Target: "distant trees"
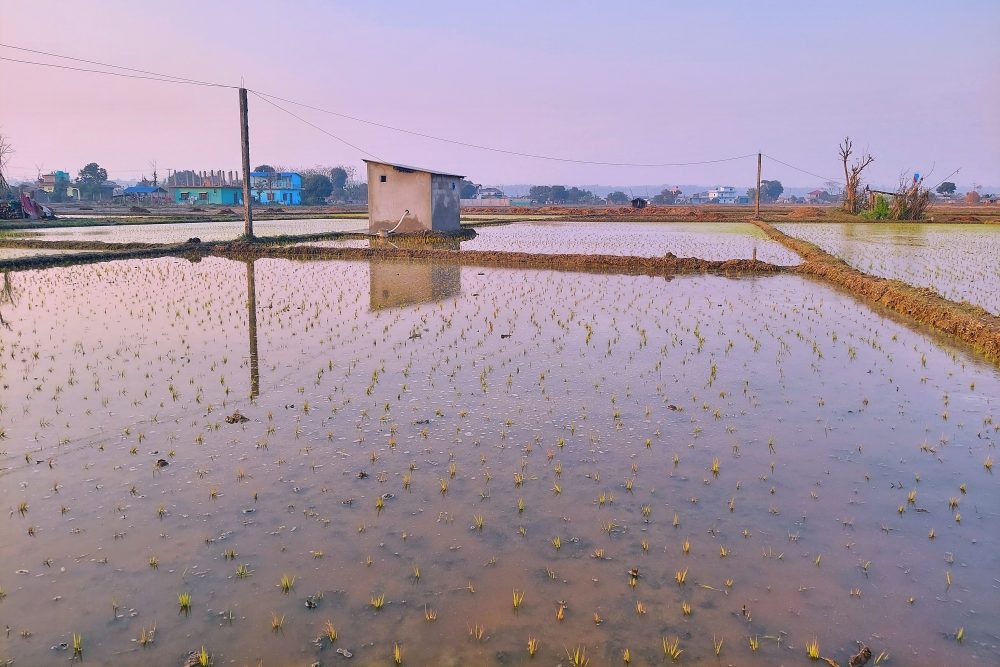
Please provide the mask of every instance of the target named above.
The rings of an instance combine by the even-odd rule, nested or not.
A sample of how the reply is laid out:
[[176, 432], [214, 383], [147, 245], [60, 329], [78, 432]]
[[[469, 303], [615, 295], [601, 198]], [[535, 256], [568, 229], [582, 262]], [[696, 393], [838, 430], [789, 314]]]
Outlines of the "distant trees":
[[555, 185], [553, 186], [532, 186], [529, 190], [529, 197], [536, 202], [543, 204], [549, 203], [554, 204], [571, 204], [592, 203], [599, 199], [592, 192], [575, 187], [567, 188], [561, 185]]
[[655, 205], [671, 205], [675, 203], [680, 192], [679, 190], [669, 189], [664, 189], [658, 194], [652, 197], [652, 203]]
[[[761, 196], [760, 198], [762, 203], [772, 203], [776, 201], [784, 191], [783, 186], [779, 180], [761, 180]], [[756, 197], [756, 188], [749, 188], [747, 193], [752, 202]]]
[[478, 195], [479, 186], [466, 178], [462, 178], [460, 185], [460, 198], [465, 199], [473, 199]]
[[349, 175], [347, 170], [341, 165], [330, 170], [330, 177], [332, 189], [332, 194], [335, 199], [340, 200], [345, 199], [345, 191]]
[[333, 193], [334, 187], [331, 178], [321, 173], [309, 173], [303, 177], [302, 190], [302, 203], [306, 205], [316, 205], [325, 203], [326, 199]]
[[259, 165], [253, 169], [253, 172], [269, 173], [272, 174], [278, 172], [275, 168], [271, 166], [266, 164], [261, 164], [263, 165]]
[[607, 199], [607, 204], [625, 204], [630, 202], [631, 198], [627, 194], [622, 191], [615, 191], [608, 194]]
[[874, 161], [874, 157], [866, 152], [861, 155], [849, 166], [849, 161], [853, 153], [853, 144], [849, 136], [839, 146], [839, 153], [842, 161], [845, 176], [844, 197], [843, 205], [845, 210], [852, 214], [858, 213], [860, 209], [858, 198], [861, 175], [864, 169]]
[[957, 188], [955, 183], [946, 181], [938, 185], [935, 191], [939, 194], [946, 196], [950, 196], [954, 194]]
[[979, 193], [975, 191], [970, 191], [965, 194], [964, 200], [966, 204], [973, 205], [978, 205], [981, 201], [981, 197]]
[[82, 198], [95, 198], [100, 192], [101, 188], [108, 180], [108, 176], [107, 171], [96, 163], [92, 162], [83, 167], [78, 173], [78, 177], [75, 184], [80, 191]]

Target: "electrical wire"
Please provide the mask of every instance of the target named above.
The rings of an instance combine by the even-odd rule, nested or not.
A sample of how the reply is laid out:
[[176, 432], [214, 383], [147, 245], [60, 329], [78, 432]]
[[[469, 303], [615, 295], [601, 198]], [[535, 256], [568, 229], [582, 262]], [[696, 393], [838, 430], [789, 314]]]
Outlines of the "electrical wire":
[[258, 96], [262, 96], [316, 111], [381, 128], [433, 140], [471, 148], [522, 157], [578, 164], [609, 166], [655, 168], [711, 164], [732, 161], [754, 157], [756, 153], [715, 159], [683, 162], [647, 163], [596, 161], [522, 152], [456, 140], [398, 127], [322, 108], [260, 91], [254, 91]]
[[[197, 80], [168, 74], [128, 67], [97, 61], [80, 58], [8, 44], [0, 42], [0, 47], [8, 48], [42, 55], [95, 65], [128, 71], [162, 78], [163, 79], [173, 79], [182, 82], [200, 85], [230, 88], [237, 88], [234, 86]], [[109, 74], [115, 74], [110, 72], [105, 72]]]
[[840, 184], [844, 184], [844, 181], [840, 179], [831, 178], [814, 173], [783, 161], [767, 154], [762, 153], [763, 156], [768, 158], [773, 161], [795, 170], [824, 180], [825, 181], [829, 181]]
[[264, 97], [254, 90], [250, 90], [254, 95], [263, 101], [319, 131], [356, 150], [377, 160], [382, 161], [378, 156], [350, 142], [299, 116]]
[[229, 86], [222, 84], [204, 82], [190, 81], [172, 78], [162, 78], [158, 76], [148, 76], [84, 68], [58, 64], [33, 61], [12, 58], [4, 56], [0, 56], [0, 60], [9, 62], [82, 72], [110, 75], [127, 78], [148, 80], [178, 84], [195, 85], [226, 88], [237, 89], [237, 86]]

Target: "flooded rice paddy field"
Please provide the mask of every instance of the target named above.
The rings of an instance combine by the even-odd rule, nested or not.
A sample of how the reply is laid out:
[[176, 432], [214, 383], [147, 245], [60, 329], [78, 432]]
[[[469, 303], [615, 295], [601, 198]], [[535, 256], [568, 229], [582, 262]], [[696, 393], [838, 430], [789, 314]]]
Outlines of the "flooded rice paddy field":
[[20, 665], [62, 664], [72, 657], [77, 635], [84, 665], [177, 665], [202, 646], [217, 665], [394, 664], [429, 665], [571, 664], [566, 652], [582, 649], [592, 665], [665, 663], [702, 664], [745, 665], [808, 664], [807, 643], [844, 666], [863, 640], [886, 665], [996, 665], [1000, 659], [1000, 493], [993, 471], [1000, 376], [995, 367], [822, 285], [793, 276], [736, 279], [708, 276], [662, 278], [466, 268], [430, 264], [203, 260], [164, 258], [16, 273], [0, 311], [10, 327], [0, 337], [0, 494], [9, 507], [0, 532], [0, 654]]
[[[460, 250], [524, 252], [539, 254], [603, 254], [627, 256], [655, 257], [671, 253], [681, 257], [696, 257], [709, 260], [750, 259], [756, 250], [758, 260], [780, 265], [794, 265], [802, 261], [795, 253], [767, 238], [759, 228], [747, 223], [668, 223], [640, 222], [636, 223], [562, 222], [515, 222], [509, 225], [476, 227], [477, 237], [461, 241]], [[311, 242], [307, 244], [323, 247], [369, 247], [365, 240], [347, 239]]]
[[[5, 238], [27, 238], [46, 241], [92, 241], [108, 243], [182, 243], [193, 237], [197, 237], [204, 241], [223, 241], [235, 239], [243, 234], [245, 224], [241, 221], [211, 222], [170, 223], [143, 225], [139, 224], [54, 228], [5, 232], [0, 235]], [[257, 236], [272, 236], [347, 231], [367, 231], [366, 220], [350, 219], [295, 219], [291, 220], [254, 220], [254, 231]]]
[[915, 286], [930, 288], [947, 299], [972, 303], [1000, 316], [1000, 226], [994, 225], [898, 223], [846, 224], [781, 223], [774, 226], [785, 233], [811, 242], [842, 259], [855, 268], [875, 276], [897, 279]]

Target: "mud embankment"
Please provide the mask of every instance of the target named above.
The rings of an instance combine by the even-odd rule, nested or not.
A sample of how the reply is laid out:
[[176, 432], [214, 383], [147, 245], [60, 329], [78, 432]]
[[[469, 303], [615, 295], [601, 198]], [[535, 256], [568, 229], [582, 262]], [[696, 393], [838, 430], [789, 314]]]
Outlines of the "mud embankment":
[[955, 337], [969, 344], [993, 362], [1000, 362], [1000, 318], [977, 306], [951, 301], [926, 288], [915, 287], [900, 281], [872, 276], [856, 269], [810, 242], [787, 235], [765, 222], [755, 221], [756, 225], [773, 240], [798, 253], [804, 261], [801, 265], [791, 268], [791, 272], [818, 277], [840, 287], [870, 303], [877, 304]]
[[517, 268], [659, 276], [704, 273], [727, 275], [767, 275], [787, 271], [788, 267], [779, 266], [756, 260], [739, 259], [719, 261], [678, 257], [670, 254], [660, 257], [644, 257], [609, 255], [569, 254], [540, 254], [494, 251], [449, 250], [426, 248], [326, 248], [310, 246], [272, 246], [239, 242], [213, 246], [210, 254], [237, 259], [260, 258], [278, 258], [298, 260], [399, 261], [429, 261], [434, 263], [499, 268]]

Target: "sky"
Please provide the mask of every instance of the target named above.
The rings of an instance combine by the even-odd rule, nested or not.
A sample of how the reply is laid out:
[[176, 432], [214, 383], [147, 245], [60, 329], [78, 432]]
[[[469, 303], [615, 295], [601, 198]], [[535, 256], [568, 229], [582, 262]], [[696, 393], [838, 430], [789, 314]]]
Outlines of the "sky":
[[[598, 162], [655, 163], [699, 162], [753, 154], [751, 158], [687, 166], [639, 167], [585, 164], [515, 156], [425, 139], [275, 100], [298, 119], [250, 94], [251, 162], [292, 168], [345, 164], [363, 173], [364, 156], [461, 173], [482, 184], [526, 183], [631, 185], [653, 183], [753, 184], [758, 150], [814, 175], [765, 159], [763, 176], [791, 186], [815, 186], [843, 176], [836, 147], [846, 134], [877, 157], [866, 173], [871, 181], [888, 187], [917, 170], [936, 183], [960, 167], [951, 180], [963, 185], [1000, 183], [1000, 3], [995, 0], [954, 2], [900, 1], [666, 3], [622, 1], [386, 2], [175, 0], [165, 3], [106, 0], [89, 10], [54, 0], [4, 0], [0, 5], [0, 43], [250, 89], [374, 122], [459, 141], [526, 153]], [[0, 61], [0, 130], [16, 148], [7, 170], [15, 180], [58, 169], [74, 172], [92, 160], [107, 168], [112, 179], [128, 180], [170, 169], [237, 170], [240, 164], [237, 91], [230, 88], [181, 85]], [[0, 57], [94, 68], [81, 63], [0, 47]]]

